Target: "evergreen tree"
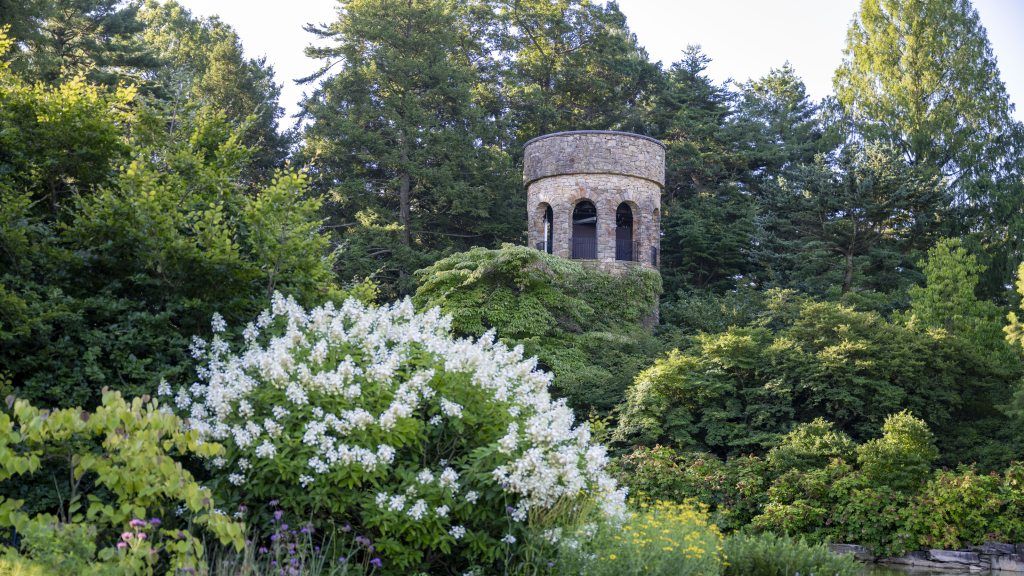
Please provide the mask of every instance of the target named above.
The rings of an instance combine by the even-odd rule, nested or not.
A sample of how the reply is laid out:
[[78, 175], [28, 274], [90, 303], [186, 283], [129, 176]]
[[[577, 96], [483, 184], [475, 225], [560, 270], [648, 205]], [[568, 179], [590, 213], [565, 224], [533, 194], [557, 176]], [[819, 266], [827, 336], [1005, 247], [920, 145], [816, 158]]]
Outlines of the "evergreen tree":
[[276, 168], [281, 168], [294, 135], [280, 132], [279, 121], [284, 111], [279, 104], [280, 88], [274, 81], [273, 70], [264, 59], [249, 59], [244, 56], [240, 40], [234, 30], [216, 18], [197, 18], [175, 1], [148, 0], [138, 16], [145, 26], [143, 39], [153, 50], [159, 62], [151, 81], [154, 97], [150, 104], [158, 109], [170, 137], [180, 128], [189, 124], [188, 115], [204, 115], [203, 108], [220, 110], [232, 124], [245, 125], [243, 143], [253, 151], [251, 163], [244, 172], [244, 177], [251, 184], [268, 179]]
[[664, 196], [662, 272], [665, 276], [667, 294], [688, 288], [728, 288], [735, 284], [735, 279], [748, 271], [754, 212], [752, 198], [741, 188], [749, 173], [749, 158], [737, 144], [745, 127], [732, 121], [734, 96], [725, 86], [717, 85], [704, 74], [710, 59], [696, 46], [689, 46], [680, 61], [673, 64], [667, 72], [649, 120], [653, 133], [666, 144], [666, 185]]
[[767, 273], [776, 283], [820, 294], [869, 290], [884, 292], [902, 289], [913, 280], [913, 264], [934, 235], [941, 192], [933, 179], [921, 175], [886, 146], [874, 144], [863, 147], [849, 145], [833, 155], [819, 155], [814, 163], [796, 167], [766, 190], [765, 202], [771, 212], [787, 215], [775, 238], [779, 247]]
[[11, 23], [15, 49], [13, 55], [14, 69], [26, 78], [54, 84], [82, 75], [92, 82], [113, 86], [120, 81], [143, 83], [148, 72], [156, 66], [154, 57], [140, 36], [143, 26], [138, 17], [139, 3], [119, 0], [30, 0], [26, 2], [0, 3], [0, 22]]
[[1000, 292], [1008, 280], [1014, 256], [1008, 255], [1005, 234], [1021, 217], [1018, 208], [1022, 199], [1019, 181], [1021, 153], [1019, 124], [1012, 119], [1012, 110], [983, 26], [969, 0], [864, 0], [849, 30], [844, 62], [835, 75], [837, 99], [853, 119], [862, 138], [886, 140], [914, 167], [941, 176], [952, 218], [946, 225], [947, 234], [958, 235], [971, 231], [999, 265], [995, 271], [1002, 277], [990, 277], [986, 284], [988, 293]]
[[773, 69], [763, 77], [740, 84], [736, 107], [736, 117], [752, 138], [745, 145], [753, 150], [755, 175], [769, 178], [798, 164], [812, 162], [816, 154], [825, 150], [827, 146], [819, 117], [820, 106], [811, 100], [806, 91], [805, 85], [788, 61], [781, 68]]
[[[478, 67], [490, 57], [483, 39], [474, 37], [474, 15], [466, 3], [443, 0], [346, 0], [340, 3], [338, 20], [328, 26], [310, 29], [333, 45], [309, 49], [307, 54], [327, 61], [318, 77], [324, 81], [304, 104], [309, 123], [302, 157], [310, 163], [315, 184], [331, 198], [333, 225], [343, 231], [342, 238], [364, 246], [376, 244], [375, 254], [386, 268], [396, 248], [411, 260], [381, 280], [400, 290], [412, 289], [410, 272], [429, 263], [438, 250], [475, 244], [489, 244], [500, 238], [514, 237], [522, 226], [517, 182], [507, 155], [497, 146], [499, 136], [480, 99], [483, 77]], [[345, 279], [373, 266], [374, 253], [347, 249], [339, 272]], [[397, 234], [376, 235], [396, 223]], [[362, 222], [376, 222], [382, 227], [368, 228]]]
[[587, 129], [616, 129], [643, 131], [644, 115], [649, 108], [659, 80], [659, 72], [627, 26], [626, 19], [615, 2], [601, 4], [587, 0], [499, 0], [497, 17], [507, 32], [503, 37], [503, 50], [511, 56], [507, 76], [510, 121], [519, 142], [553, 131]]

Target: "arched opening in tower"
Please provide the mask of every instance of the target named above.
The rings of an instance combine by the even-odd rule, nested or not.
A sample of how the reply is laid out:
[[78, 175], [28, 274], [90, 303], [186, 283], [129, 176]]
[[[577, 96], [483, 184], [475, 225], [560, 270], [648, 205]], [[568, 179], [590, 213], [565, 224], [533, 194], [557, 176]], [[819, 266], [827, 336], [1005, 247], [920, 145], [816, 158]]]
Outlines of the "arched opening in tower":
[[547, 205], [544, 211], [543, 222], [543, 251], [549, 254], [553, 254], [553, 211], [550, 205]]
[[597, 259], [597, 211], [595, 206], [591, 201], [584, 200], [576, 204], [572, 216], [573, 225], [572, 230], [572, 259]]
[[637, 252], [637, 248], [634, 244], [633, 231], [633, 213], [631, 208], [627, 203], [623, 202], [618, 207], [616, 211], [616, 260], [630, 261], [634, 260]]

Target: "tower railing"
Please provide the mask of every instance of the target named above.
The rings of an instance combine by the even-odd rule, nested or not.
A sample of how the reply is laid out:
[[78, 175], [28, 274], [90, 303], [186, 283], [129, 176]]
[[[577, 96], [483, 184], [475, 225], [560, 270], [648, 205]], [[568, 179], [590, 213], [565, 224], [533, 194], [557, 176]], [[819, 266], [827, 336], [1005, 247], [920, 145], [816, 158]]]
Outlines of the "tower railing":
[[572, 237], [572, 259], [597, 259], [597, 242], [596, 238], [586, 238]]
[[639, 242], [626, 239], [616, 240], [616, 260], [623, 261], [632, 261], [636, 262], [640, 261], [640, 257], [641, 251]]

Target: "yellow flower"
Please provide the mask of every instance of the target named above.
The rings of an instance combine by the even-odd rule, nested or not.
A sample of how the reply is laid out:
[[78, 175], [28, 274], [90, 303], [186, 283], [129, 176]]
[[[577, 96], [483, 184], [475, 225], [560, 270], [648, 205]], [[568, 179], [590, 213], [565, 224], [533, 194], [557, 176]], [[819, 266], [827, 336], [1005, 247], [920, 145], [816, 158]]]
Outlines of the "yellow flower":
[[610, 559], [608, 560], [616, 560], [617, 558], [618, 557], [614, 554], [609, 554], [608, 558]]

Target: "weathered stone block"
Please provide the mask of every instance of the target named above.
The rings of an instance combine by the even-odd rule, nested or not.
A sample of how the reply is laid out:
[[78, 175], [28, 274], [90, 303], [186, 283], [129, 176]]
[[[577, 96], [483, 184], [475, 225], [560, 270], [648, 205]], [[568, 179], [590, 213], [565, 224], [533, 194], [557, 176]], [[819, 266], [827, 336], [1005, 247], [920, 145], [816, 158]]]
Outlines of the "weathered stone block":
[[968, 551], [964, 551], [942, 550], [932, 549], [928, 551], [929, 559], [937, 562], [971, 564], [979, 563], [980, 559], [978, 552]]
[[829, 545], [831, 552], [838, 555], [848, 554], [854, 556], [855, 559], [866, 562], [873, 562], [875, 558], [869, 549], [863, 546], [852, 544], [834, 543]]

